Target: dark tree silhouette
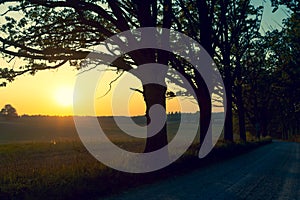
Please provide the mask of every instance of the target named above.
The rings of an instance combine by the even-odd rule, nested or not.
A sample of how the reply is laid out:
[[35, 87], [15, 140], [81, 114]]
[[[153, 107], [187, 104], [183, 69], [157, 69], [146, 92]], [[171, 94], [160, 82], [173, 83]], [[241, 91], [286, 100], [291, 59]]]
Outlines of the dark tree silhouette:
[[242, 74], [245, 57], [244, 55], [253, 40], [258, 37], [262, 12], [262, 7], [255, 8], [249, 1], [191, 1], [178, 0], [178, 5], [181, 9], [178, 10], [178, 14], [179, 18], [177, 20], [181, 26], [177, 25], [179, 30], [188, 34], [205, 47], [205, 48], [214, 59], [219, 69], [223, 76], [226, 90], [227, 102], [227, 109], [225, 126], [224, 131], [224, 139], [226, 140], [233, 141], [232, 109], [236, 108], [239, 115], [240, 137], [243, 141], [246, 141], [244, 113], [243, 105], [242, 82], [244, 74]]
[[[28, 63], [18, 69], [5, 68], [1, 68], [0, 73], [1, 77], [11, 82], [16, 76], [28, 73], [35, 74], [38, 70], [54, 69], [60, 67], [68, 62], [72, 66], [80, 68], [80, 60], [84, 59], [93, 51], [93, 47], [98, 45], [106, 39], [120, 32], [129, 30], [133, 28], [146, 27], [154, 27], [159, 26], [165, 28], [170, 28], [171, 24], [170, 14], [172, 10], [171, 0], [165, 0], [159, 3], [156, 1], [117, 1], [113, 0], [101, 1], [84, 1], [80, 0], [68, 1], [53, 1], [49, 0], [45, 1], [30, 0], [22, 1], [10, 1], [1, 0], [0, 4], [4, 4], [7, 10], [2, 13], [6, 21], [1, 28], [1, 38], [0, 36], [1, 51], [9, 61], [17, 57], [23, 58]], [[128, 71], [141, 64], [158, 62], [162, 64], [167, 64], [168, 60], [168, 56], [162, 53], [160, 54], [150, 49], [128, 53], [115, 61], [109, 66], [115, 68], [119, 71]], [[143, 94], [146, 106], [146, 112], [147, 122], [150, 123], [149, 108], [155, 104], [159, 104], [165, 108], [166, 106], [165, 99], [166, 87], [153, 84], [148, 84], [143, 86]], [[166, 124], [155, 136], [147, 138], [145, 152], [156, 150], [167, 144]], [[165, 81], [165, 72], [161, 71], [161, 78], [161, 82]], [[112, 57], [112, 54], [102, 52], [102, 56]], [[18, 12], [20, 18], [14, 16], [14, 12]], [[100, 60], [97, 64], [108, 64]], [[6, 3], [15, 3], [6, 7]], [[157, 73], [152, 73], [153, 76], [157, 76]]]
[[[0, 72], [2, 77], [11, 82], [17, 76], [28, 72], [33, 74], [40, 70], [51, 69], [57, 68], [68, 62], [74, 66], [80, 68], [80, 63], [76, 60], [82, 60], [90, 53], [92, 48], [114, 34], [134, 28], [145, 27], [156, 27], [171, 28], [174, 17], [173, 10], [174, 5], [171, 0], [157, 1], [153, 0], [147, 1], [132, 0], [122, 1], [115, 1], [111, 0], [103, 1], [81, 1], [77, 0], [71, 1], [44, 1], [29, 0], [21, 2], [15, 1], [15, 6], [10, 6], [4, 14], [7, 23], [3, 25], [1, 30], [5, 36], [0, 38], [0, 41], [3, 47], [1, 51], [9, 60], [15, 57], [21, 57], [28, 61], [27, 65], [21, 66], [19, 70], [6, 68], [2, 68]], [[145, 49], [139, 51], [131, 52], [116, 60], [111, 66], [116, 68], [120, 71], [130, 71], [134, 66], [149, 63], [153, 63], [157, 62], [161, 64], [167, 65], [171, 59], [174, 63], [178, 59], [170, 58], [169, 53], [162, 51], [156, 51], [149, 49]], [[192, 75], [185, 70], [185, 66], [181, 65], [172, 65], [178, 69], [194, 85], [202, 109], [201, 114], [205, 113], [205, 117], [201, 116], [201, 133], [205, 133], [209, 124], [211, 108], [210, 99], [207, 88], [202, 77], [197, 74]], [[149, 108], [155, 104], [160, 104], [165, 108], [166, 87], [154, 84], [148, 84], [143, 86], [143, 94], [146, 106], [146, 112], [147, 122], [150, 123]], [[167, 144], [166, 126], [159, 133], [152, 137], [147, 138], [145, 152], [156, 150]], [[18, 20], [9, 15], [15, 12], [22, 13], [22, 17]], [[160, 72], [161, 82], [165, 82], [166, 72]], [[11, 2], [3, 0], [0, 3]], [[158, 77], [154, 71], [153, 76]], [[205, 23], [205, 18], [200, 20]], [[203, 43], [207, 39], [203, 38]]]
[[[245, 99], [244, 106], [246, 110], [247, 119], [252, 123], [253, 127], [257, 127], [256, 137], [268, 135], [279, 137], [276, 133], [280, 132], [283, 139], [288, 139], [290, 135], [295, 135], [299, 133], [299, 108], [300, 103], [299, 95], [300, 97], [299, 82], [300, 71], [299, 68], [299, 55], [300, 51], [299, 38], [300, 38], [299, 31], [300, 18], [298, 10], [299, 4], [297, 1], [283, 2], [288, 8], [289, 17], [283, 21], [282, 30], [275, 30], [269, 31], [263, 36], [250, 45], [250, 49], [246, 54], [245, 66], [244, 70], [247, 75], [245, 79], [243, 90]], [[273, 1], [275, 6], [279, 6], [279, 1]]]
[[[250, 1], [240, 1], [208, 0], [204, 1], [168, 0], [159, 1], [153, 0], [142, 1], [138, 0], [108, 0], [90, 1], [86, 0], [58, 1], [47, 0], [43, 1], [33, 0], [18, 1], [10, 0], [0, 0], [0, 4], [5, 8], [1, 15], [4, 22], [0, 30], [0, 50], [9, 62], [16, 58], [23, 58], [26, 64], [18, 68], [0, 68], [0, 77], [12, 82], [15, 77], [27, 73], [35, 74], [38, 70], [55, 69], [67, 63], [77, 68], [81, 68], [80, 61], [86, 58], [91, 53], [93, 48], [108, 38], [118, 33], [135, 28], [146, 27], [156, 27], [171, 28], [187, 34], [200, 43], [215, 60], [223, 76], [227, 95], [227, 109], [224, 133], [224, 138], [229, 141], [233, 140], [232, 108], [237, 108], [239, 116], [241, 139], [245, 140], [244, 120], [243, 93], [245, 85], [242, 84], [246, 71], [244, 67], [248, 60], [245, 54], [253, 39], [253, 34], [259, 25], [259, 19], [254, 17], [259, 15], [259, 9], [255, 10], [250, 4]], [[180, 72], [188, 81], [196, 92], [196, 97], [200, 105], [200, 142], [203, 141], [208, 128], [211, 112], [211, 106], [210, 95], [201, 75], [191, 69], [189, 65], [175, 56], [163, 51], [156, 51], [151, 48], [137, 51], [130, 52], [114, 61], [109, 67], [115, 68], [119, 71], [128, 71], [139, 65], [156, 62], [161, 64], [169, 65]], [[143, 86], [142, 92], [146, 106], [146, 112], [147, 122], [150, 123], [149, 108], [156, 103], [166, 108], [167, 87], [154, 84], [148, 84]], [[167, 144], [166, 125], [156, 136], [147, 138], [145, 152], [156, 150]], [[168, 72], [161, 72], [161, 82], [165, 82]], [[297, 10], [298, 3], [288, 4], [292, 9]], [[272, 0], [275, 6], [284, 3], [284, 1]], [[112, 56], [103, 52], [101, 55]], [[158, 74], [152, 73], [153, 77]], [[15, 15], [17, 11], [19, 18]], [[103, 62], [97, 64], [108, 64]]]
[[0, 116], [2, 116], [8, 119], [10, 119], [18, 116], [16, 109], [11, 105], [10, 104], [6, 104], [1, 110], [0, 112]]

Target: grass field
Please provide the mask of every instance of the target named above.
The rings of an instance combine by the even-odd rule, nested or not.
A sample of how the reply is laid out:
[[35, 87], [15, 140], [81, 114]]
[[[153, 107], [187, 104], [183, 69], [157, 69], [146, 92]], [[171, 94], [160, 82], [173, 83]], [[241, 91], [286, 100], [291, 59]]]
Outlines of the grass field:
[[[23, 117], [10, 120], [0, 120], [0, 199], [7, 198], [28, 198], [45, 199], [75, 197], [74, 192], [80, 194], [84, 191], [89, 191], [93, 197], [92, 192], [94, 189], [96, 193], [106, 193], [110, 190], [105, 185], [113, 185], [117, 179], [112, 178], [122, 174], [106, 167], [89, 154], [79, 139], [74, 124], [73, 117], [47, 117], [38, 116], [34, 117]], [[129, 151], [138, 152], [142, 152], [145, 144], [145, 140], [132, 137], [125, 134], [115, 125], [112, 118], [108, 117], [103, 117], [98, 121], [111, 141]], [[176, 123], [170, 123], [168, 127], [170, 134], [170, 139], [172, 139], [172, 133], [177, 130], [178, 126]], [[135, 122], [141, 125], [145, 124], [144, 118], [134, 118]]]
[[[0, 120], [0, 199], [81, 199], [98, 197], [102, 195], [115, 193], [125, 188], [140, 184], [167, 176], [168, 171], [149, 173], [145, 175], [131, 174], [116, 171], [107, 167], [102, 164], [89, 154], [80, 141], [76, 131], [72, 117], [24, 117], [8, 121]], [[112, 118], [106, 117], [99, 120], [101, 125], [110, 140], [128, 151], [143, 152], [145, 140], [131, 137], [123, 133], [113, 122]], [[169, 137], [171, 140], [178, 127], [177, 123], [168, 123]], [[195, 155], [197, 151], [197, 146], [191, 149], [185, 156]], [[142, 126], [145, 122], [142, 118], [136, 118], [135, 121]]]

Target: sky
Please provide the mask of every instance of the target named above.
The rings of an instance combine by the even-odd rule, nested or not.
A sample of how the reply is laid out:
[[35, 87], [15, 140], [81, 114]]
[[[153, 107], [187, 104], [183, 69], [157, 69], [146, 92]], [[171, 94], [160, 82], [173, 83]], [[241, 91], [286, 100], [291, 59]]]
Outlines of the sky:
[[[67, 64], [56, 70], [51, 70], [37, 72], [34, 76], [28, 74], [16, 78], [16, 80], [10, 83], [5, 87], [0, 87], [0, 109], [6, 104], [10, 104], [17, 109], [19, 115], [27, 114], [32, 115], [61, 115], [59, 116], [73, 115], [72, 102], [73, 104], [73, 92], [78, 72]], [[104, 97], [100, 98], [109, 88], [110, 81], [116, 76], [115, 72], [108, 72], [101, 79], [96, 89], [94, 103], [96, 114], [105, 116], [114, 115], [128, 115], [132, 116], [139, 115], [144, 115], [145, 111], [145, 107], [142, 95], [137, 92], [133, 93], [129, 87], [140, 88], [141, 84], [137, 79], [127, 74], [121, 78], [119, 82], [115, 82], [111, 91]], [[267, 1], [265, 6], [262, 25], [263, 29], [267, 30], [271, 27], [278, 27], [285, 15], [283, 9], [279, 9], [276, 13], [272, 13], [270, 5]], [[198, 106], [188, 100], [184, 100], [179, 98], [175, 98], [167, 101], [167, 112], [173, 112], [177, 111], [186, 112], [194, 112], [198, 110]], [[0, 66], [19, 67], [22, 63], [19, 61], [12, 63], [6, 63], [0, 59]], [[254, 5], [260, 5], [262, 0], [253, 0]], [[93, 115], [93, 113], [81, 112], [80, 115]], [[114, 93], [116, 85], [118, 90]]]
[[[47, 70], [38, 72], [33, 76], [28, 74], [16, 78], [16, 80], [10, 83], [5, 87], [0, 87], [0, 105], [2, 108], [6, 104], [10, 104], [17, 109], [19, 115], [27, 114], [32, 115], [55, 115], [64, 116], [73, 115], [73, 97], [74, 85], [79, 72], [68, 65], [65, 65], [56, 70]], [[109, 83], [118, 75], [114, 72], [105, 72], [104, 76], [100, 78], [99, 82], [96, 88], [94, 101], [95, 111], [97, 115], [105, 116], [118, 115], [134, 116], [139, 115], [144, 115], [145, 111], [145, 107], [142, 95], [138, 92], [134, 92], [129, 88], [137, 88], [141, 89], [141, 82], [126, 72], [118, 81], [114, 83], [112, 89], [107, 95], [103, 96], [109, 89]], [[194, 112], [198, 110], [196, 105], [187, 100], [183, 100], [182, 103], [186, 107], [180, 106], [180, 99], [176, 98], [167, 101], [167, 112], [174, 112], [182, 110], [185, 112]], [[94, 113], [82, 111], [77, 115], [94, 115]]]

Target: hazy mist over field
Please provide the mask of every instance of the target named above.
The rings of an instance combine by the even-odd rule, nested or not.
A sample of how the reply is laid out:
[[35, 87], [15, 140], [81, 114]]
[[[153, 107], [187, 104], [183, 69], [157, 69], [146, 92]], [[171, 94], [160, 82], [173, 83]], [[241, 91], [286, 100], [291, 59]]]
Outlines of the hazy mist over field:
[[[5, 118], [0, 118], [0, 144], [10, 143], [31, 142], [50, 142], [75, 141], [79, 140], [77, 132], [74, 123], [73, 117], [43, 116], [23, 116], [9, 120], [3, 119]], [[115, 123], [114, 118], [128, 118], [130, 117], [118, 116], [112, 117], [98, 117], [99, 122], [109, 137], [113, 138], [117, 140], [125, 141], [129, 139], [129, 136], [125, 133], [121, 131]], [[168, 119], [167, 123], [169, 132], [170, 139], [174, 133], [175, 134], [181, 119], [179, 114], [174, 114], [172, 115], [168, 115]], [[132, 117], [132, 119], [137, 125], [141, 126], [145, 126], [146, 121], [145, 117], [141, 116]], [[212, 113], [212, 119], [215, 123], [215, 125], [218, 124], [218, 120], [222, 118], [223, 113]], [[193, 121], [186, 121], [187, 125], [186, 131], [189, 131], [188, 127], [188, 123], [196, 123]], [[191, 116], [194, 114], [183, 114], [182, 115]], [[82, 117], [82, 119], [88, 118], [90, 117]], [[130, 140], [135, 140], [132, 136]]]

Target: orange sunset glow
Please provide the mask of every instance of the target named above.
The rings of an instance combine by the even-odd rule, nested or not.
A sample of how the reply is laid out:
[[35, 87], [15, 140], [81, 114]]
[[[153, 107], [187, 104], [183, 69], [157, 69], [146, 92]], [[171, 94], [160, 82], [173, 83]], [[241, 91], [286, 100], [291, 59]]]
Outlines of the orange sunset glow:
[[[0, 87], [0, 91], [1, 97], [0, 102], [0, 106], [4, 106], [6, 104], [11, 104], [16, 108], [19, 115], [27, 114], [32, 115], [55, 115], [64, 116], [73, 115], [73, 94], [74, 86], [78, 72], [77, 70], [67, 65], [59, 69], [55, 70], [47, 70], [39, 72], [33, 76], [28, 74], [28, 75], [18, 77], [16, 80], [10, 83], [5, 87]], [[100, 116], [121, 115], [131, 116], [144, 115], [145, 111], [145, 107], [142, 94], [130, 90], [130, 86], [136, 88], [141, 86], [140, 82], [131, 76], [124, 74], [119, 81], [115, 82], [110, 92], [103, 96], [109, 89], [109, 83], [116, 76], [115, 72], [106, 72], [105, 76], [100, 80], [95, 93], [95, 113]], [[178, 97], [173, 99], [167, 100], [167, 112], [173, 112], [182, 110], [186, 112], [195, 112], [197, 110], [197, 105], [185, 100], [181, 102], [184, 105], [180, 106], [180, 100]], [[93, 115], [93, 113], [83, 113], [80, 115]]]

